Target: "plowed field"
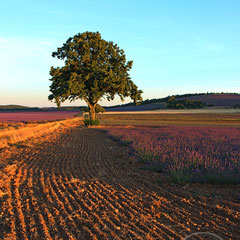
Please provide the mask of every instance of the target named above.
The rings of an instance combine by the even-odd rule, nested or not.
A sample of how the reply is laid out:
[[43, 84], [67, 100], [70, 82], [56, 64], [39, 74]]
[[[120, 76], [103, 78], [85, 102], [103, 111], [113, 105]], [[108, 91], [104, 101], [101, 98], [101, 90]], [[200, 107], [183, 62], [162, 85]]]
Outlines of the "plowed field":
[[[41, 138], [37, 144], [19, 146], [18, 152], [13, 149], [8, 152], [2, 152], [2, 179], [6, 179], [2, 188], [0, 211], [0, 239], [122, 239], [182, 239], [193, 232], [212, 232], [225, 239], [239, 239], [240, 205], [237, 195], [239, 190], [238, 186], [216, 186], [206, 185], [176, 186], [168, 183], [156, 184], [157, 173], [148, 173], [138, 170], [133, 156], [129, 157], [129, 153], [124, 147], [113, 141], [102, 131], [98, 129], [73, 128], [60, 133]], [[199, 237], [193, 239], [207, 239]]]

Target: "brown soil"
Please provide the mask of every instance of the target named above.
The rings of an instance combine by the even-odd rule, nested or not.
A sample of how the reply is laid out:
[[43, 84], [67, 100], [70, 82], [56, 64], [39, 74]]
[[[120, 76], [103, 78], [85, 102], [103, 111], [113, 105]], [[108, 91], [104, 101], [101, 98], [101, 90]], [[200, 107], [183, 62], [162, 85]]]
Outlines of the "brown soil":
[[[133, 156], [129, 156], [128, 150], [112, 140], [100, 129], [89, 129], [77, 127], [55, 134], [51, 134], [35, 141], [31, 144], [27, 144], [16, 147], [11, 150], [3, 150], [1, 156], [5, 158], [1, 171], [0, 239], [123, 239], [182, 239], [193, 232], [212, 232], [225, 239], [240, 239], [240, 230], [239, 226], [240, 218], [239, 186], [226, 186], [200, 185], [178, 186], [167, 183], [157, 184], [156, 180], [162, 177], [158, 174], [138, 170], [136, 161]], [[193, 239], [211, 239], [204, 237], [192, 238]]]

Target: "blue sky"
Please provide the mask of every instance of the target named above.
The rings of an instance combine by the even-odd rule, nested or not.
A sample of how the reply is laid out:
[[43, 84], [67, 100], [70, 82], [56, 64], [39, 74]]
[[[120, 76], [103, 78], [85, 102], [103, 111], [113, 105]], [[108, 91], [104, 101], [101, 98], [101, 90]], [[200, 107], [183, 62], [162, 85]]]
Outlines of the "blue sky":
[[[147, 0], [126, 0], [116, 1], [112, 0], [64, 1], [9, 0], [1, 1], [0, 18], [0, 104], [18, 104], [32, 106], [55, 106], [47, 98], [49, 91], [49, 74], [50, 66], [57, 66], [61, 63], [51, 57], [51, 53], [61, 46], [70, 37], [80, 32], [91, 31], [99, 31], [105, 40], [112, 41], [125, 51], [128, 60], [133, 60], [133, 68], [130, 73], [133, 80], [144, 92], [143, 98], [159, 98], [174, 94], [202, 92], [240, 92], [240, 18], [239, 14], [240, 6], [240, 0]], [[101, 101], [101, 104], [106, 105], [119, 104], [121, 100], [117, 98], [112, 102]], [[82, 105], [81, 101], [75, 101], [72, 105]], [[67, 101], [64, 105], [71, 105]]]

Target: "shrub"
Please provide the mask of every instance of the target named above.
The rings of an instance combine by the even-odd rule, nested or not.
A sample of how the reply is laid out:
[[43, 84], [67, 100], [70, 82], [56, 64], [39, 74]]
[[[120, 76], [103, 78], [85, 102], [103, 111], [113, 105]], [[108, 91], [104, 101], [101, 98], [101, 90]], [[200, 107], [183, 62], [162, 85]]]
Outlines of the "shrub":
[[94, 126], [99, 125], [99, 121], [97, 118], [96, 120], [84, 119], [84, 122], [85, 126]]
[[170, 175], [171, 179], [174, 183], [183, 184], [192, 182], [192, 173], [191, 175], [190, 171], [186, 170], [178, 170], [170, 172]]
[[220, 172], [215, 170], [216, 171], [207, 171], [205, 174], [203, 181], [209, 183], [229, 184], [239, 184], [240, 182], [240, 178], [238, 174], [234, 174], [233, 172], [225, 170], [225, 171]]
[[123, 146], [128, 147], [131, 145], [132, 141], [128, 140], [123, 140], [121, 141]]
[[146, 170], [156, 172], [165, 172], [163, 171], [167, 168], [166, 167], [164, 163], [153, 162], [155, 163], [148, 163], [140, 167], [141, 170]]

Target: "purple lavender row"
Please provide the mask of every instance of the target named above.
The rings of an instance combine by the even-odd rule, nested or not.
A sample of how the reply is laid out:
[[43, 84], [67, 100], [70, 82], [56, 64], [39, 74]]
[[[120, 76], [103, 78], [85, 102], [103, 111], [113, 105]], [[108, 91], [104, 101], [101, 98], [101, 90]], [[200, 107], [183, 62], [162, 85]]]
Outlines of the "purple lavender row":
[[121, 139], [122, 141], [129, 142], [131, 146], [141, 158], [146, 165], [155, 166], [156, 170], [170, 173], [172, 180], [176, 182], [212, 182], [236, 184], [240, 183], [240, 128], [233, 127], [229, 128], [225, 127], [204, 127], [182, 126], [166, 126], [157, 128], [142, 127], [128, 128], [108, 128], [109, 134]]

